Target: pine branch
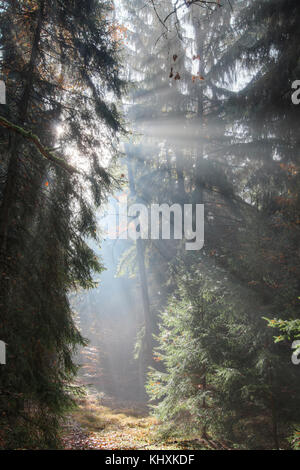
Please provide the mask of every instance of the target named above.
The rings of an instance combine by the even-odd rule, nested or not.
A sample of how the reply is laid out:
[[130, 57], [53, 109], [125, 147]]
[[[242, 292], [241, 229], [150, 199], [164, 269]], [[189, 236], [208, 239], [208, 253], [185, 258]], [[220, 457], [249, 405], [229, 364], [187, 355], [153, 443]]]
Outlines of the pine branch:
[[67, 172], [72, 175], [75, 173], [80, 173], [76, 168], [70, 165], [60, 158], [55, 155], [44, 146], [43, 146], [38, 137], [30, 131], [27, 131], [21, 127], [16, 125], [12, 123], [2, 116], [0, 116], [0, 126], [5, 127], [3, 128], [9, 129], [20, 135], [34, 144], [39, 151], [41, 155], [52, 163], [62, 168]]

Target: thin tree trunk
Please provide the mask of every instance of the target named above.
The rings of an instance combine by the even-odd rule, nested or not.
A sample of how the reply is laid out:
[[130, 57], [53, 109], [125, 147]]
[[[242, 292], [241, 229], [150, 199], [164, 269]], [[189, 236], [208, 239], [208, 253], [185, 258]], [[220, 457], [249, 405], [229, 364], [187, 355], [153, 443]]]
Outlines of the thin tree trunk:
[[[203, 203], [203, 179], [204, 175], [202, 174], [203, 170], [204, 144], [203, 146], [204, 124], [204, 115], [203, 111], [204, 105], [204, 99], [203, 86], [199, 84], [196, 90], [197, 96], [197, 113], [199, 134], [198, 135], [198, 142], [196, 146], [196, 165], [195, 169], [196, 175], [196, 203], [201, 204]], [[194, 25], [195, 34], [196, 40], [196, 55], [198, 55], [200, 59], [199, 60], [198, 75], [203, 77], [204, 73], [204, 33], [201, 25]]]
[[183, 153], [178, 150], [176, 152], [176, 169], [178, 184], [178, 200], [180, 201], [184, 200], [185, 192], [184, 178], [183, 165]]
[[[276, 408], [275, 407], [273, 402], [272, 404], [272, 425], [273, 437], [276, 450], [279, 450], [280, 448], [278, 436], [278, 425]], [[271, 400], [273, 401], [273, 399]]]
[[273, 388], [273, 376], [271, 367], [271, 363], [269, 363], [269, 381], [271, 389], [271, 410], [272, 428], [272, 432], [274, 443], [276, 450], [279, 450], [280, 448], [278, 434], [278, 424], [276, 406], [274, 401]]
[[[142, 239], [136, 239], [136, 247], [139, 275], [140, 279], [143, 309], [145, 332], [143, 340], [143, 348], [144, 354], [142, 353], [139, 358], [139, 371], [143, 378], [142, 382], [144, 386], [145, 371], [152, 362], [152, 356], [153, 340], [152, 336], [154, 331], [154, 324], [151, 311], [150, 304], [148, 287], [148, 283], [145, 264], [145, 253]], [[134, 179], [131, 162], [131, 152], [128, 145], [127, 148], [127, 164], [129, 183], [131, 196], [136, 196], [136, 191]], [[142, 394], [144, 395], [144, 387]]]

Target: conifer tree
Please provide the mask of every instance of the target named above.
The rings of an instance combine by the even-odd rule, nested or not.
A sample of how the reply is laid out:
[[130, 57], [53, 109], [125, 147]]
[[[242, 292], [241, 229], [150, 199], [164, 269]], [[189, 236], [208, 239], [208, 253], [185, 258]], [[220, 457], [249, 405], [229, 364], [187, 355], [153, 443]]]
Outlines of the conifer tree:
[[81, 287], [88, 288], [93, 286], [93, 272], [101, 270], [101, 265], [87, 244], [87, 237], [97, 238], [94, 208], [101, 203], [112, 180], [102, 155], [112, 152], [116, 133], [122, 128], [116, 106], [105, 98], [108, 92], [119, 98], [123, 84], [119, 76], [118, 55], [119, 45], [115, 37], [115, 27], [111, 19], [112, 3], [90, 0], [83, 3], [40, 0], [1, 3], [1, 46], [3, 51], [1, 70], [7, 88], [7, 106], [1, 106], [1, 157], [2, 165], [0, 201], [1, 297], [1, 339], [7, 343], [7, 364], [1, 368], [1, 447], [8, 448], [52, 448], [57, 445], [59, 419], [72, 400], [74, 389], [71, 382], [77, 369], [73, 361], [74, 348], [85, 343], [75, 325], [68, 298], [69, 291]]
[[[209, 213], [206, 229], [205, 247], [190, 271], [189, 256], [182, 255], [182, 270], [193, 273], [197, 264], [207, 266], [217, 280], [217, 270], [221, 268], [224, 276], [237, 286], [227, 298], [227, 314], [220, 315], [218, 322], [230, 340], [220, 343], [220, 356], [223, 360], [223, 365], [210, 355], [210, 347], [198, 331], [195, 355], [201, 351], [209, 365], [209, 374], [198, 378], [201, 392], [189, 388], [176, 397], [173, 383], [189, 381], [193, 375], [189, 363], [190, 351], [187, 344], [180, 349], [180, 364], [188, 364], [178, 369], [172, 367], [171, 356], [177, 352], [170, 349], [162, 355], [167, 368], [164, 385], [157, 385], [159, 395], [165, 397], [158, 408], [161, 417], [180, 420], [180, 408], [191, 396], [189, 413], [196, 417], [200, 411], [204, 383], [209, 379], [222, 406], [209, 425], [218, 427], [234, 441], [238, 443], [237, 428], [247, 417], [254, 427], [253, 435], [243, 437], [246, 446], [264, 445], [259, 442], [259, 435], [270, 435], [270, 445], [278, 449], [282, 442], [278, 435], [288, 435], [289, 427], [299, 420], [297, 398], [298, 382], [297, 373], [290, 360], [290, 347], [287, 343], [276, 348], [261, 316], [280, 311], [277, 318], [290, 319], [299, 317], [297, 298], [298, 286], [298, 265], [295, 218], [297, 214], [297, 165], [293, 160], [297, 154], [297, 139], [294, 132], [297, 112], [291, 102], [289, 93], [282, 94], [282, 86], [289, 87], [288, 72], [293, 80], [297, 72], [297, 65], [291, 49], [286, 50], [283, 39], [289, 30], [293, 34], [294, 16], [289, 14], [296, 5], [270, 2], [256, 4], [240, 3], [230, 22], [226, 16], [221, 21], [225, 28], [220, 28], [212, 42], [217, 44], [212, 50], [217, 54], [213, 59], [211, 68], [205, 76], [210, 89], [212, 112], [207, 114], [212, 126], [215, 145], [207, 155], [206, 168], [212, 167], [212, 173], [202, 170], [196, 173]], [[161, 347], [166, 334], [184, 334], [183, 321], [179, 332], [170, 303], [159, 338]], [[255, 76], [241, 92], [234, 92], [227, 88], [234, 79], [234, 74], [242, 70]], [[184, 298], [178, 290], [180, 315], [190, 318], [185, 305], [195, 297], [189, 294], [190, 277], [185, 284]], [[221, 112], [224, 134], [217, 134], [214, 119]], [[265, 416], [266, 422], [255, 430], [259, 417]], [[203, 293], [200, 280], [198, 286], [200, 299]], [[269, 17], [268, 27], [264, 28], [266, 13]], [[298, 50], [293, 36], [293, 53]], [[227, 27], [231, 39], [224, 39]], [[216, 338], [211, 344], [215, 347], [219, 344]], [[281, 63], [287, 64], [281, 74]], [[219, 227], [224, 227], [221, 240]], [[203, 135], [200, 139], [203, 154]], [[215, 331], [212, 324], [207, 331]], [[218, 199], [210, 197], [214, 192]], [[292, 392], [293, 400], [287, 398]]]

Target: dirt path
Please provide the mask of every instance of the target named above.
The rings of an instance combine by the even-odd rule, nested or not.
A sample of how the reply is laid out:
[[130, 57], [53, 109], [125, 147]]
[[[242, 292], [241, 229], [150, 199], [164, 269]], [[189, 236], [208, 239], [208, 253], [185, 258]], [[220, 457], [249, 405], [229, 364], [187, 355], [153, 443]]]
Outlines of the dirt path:
[[181, 440], [159, 441], [157, 434], [159, 423], [155, 418], [148, 415], [146, 411], [134, 409], [119, 408], [113, 409], [89, 400], [80, 404], [79, 409], [70, 416], [64, 426], [63, 440], [65, 449], [70, 449], [135, 450], [141, 449], [148, 450], [157, 449], [167, 450], [190, 449], [205, 449], [212, 448], [209, 444], [199, 440], [185, 441]]

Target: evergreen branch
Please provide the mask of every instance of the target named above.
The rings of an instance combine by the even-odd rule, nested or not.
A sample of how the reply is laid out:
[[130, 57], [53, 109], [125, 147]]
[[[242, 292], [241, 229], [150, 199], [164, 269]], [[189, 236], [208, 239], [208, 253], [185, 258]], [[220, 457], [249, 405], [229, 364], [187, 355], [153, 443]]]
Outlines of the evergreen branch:
[[9, 129], [20, 135], [34, 144], [39, 151], [41, 155], [52, 163], [62, 168], [67, 172], [72, 175], [75, 173], [80, 173], [76, 168], [70, 165], [60, 158], [55, 155], [44, 146], [43, 146], [38, 137], [30, 131], [27, 131], [21, 127], [16, 125], [12, 123], [2, 116], [0, 116], [0, 126], [5, 127], [3, 128]]

